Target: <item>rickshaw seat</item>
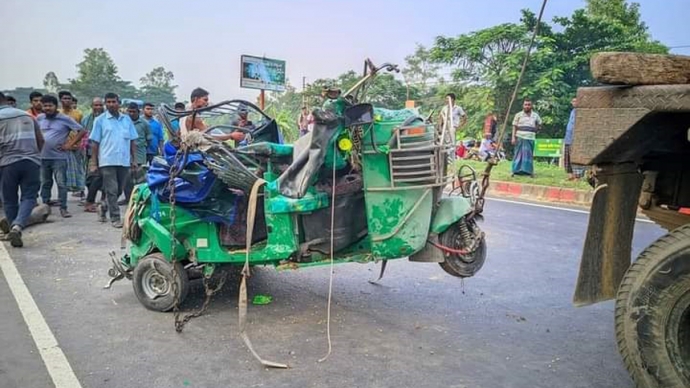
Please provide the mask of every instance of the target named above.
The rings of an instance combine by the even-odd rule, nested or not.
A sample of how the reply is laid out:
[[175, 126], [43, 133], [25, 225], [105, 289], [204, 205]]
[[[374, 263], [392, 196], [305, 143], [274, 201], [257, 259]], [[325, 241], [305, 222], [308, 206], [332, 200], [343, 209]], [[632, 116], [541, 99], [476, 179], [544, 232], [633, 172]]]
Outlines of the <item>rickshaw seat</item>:
[[[320, 209], [325, 208], [329, 206], [329, 197], [327, 193], [323, 192], [318, 192], [310, 190], [303, 196], [299, 198], [292, 198], [277, 194], [278, 195], [269, 199], [268, 204], [269, 213], [288, 213], [311, 212]], [[275, 185], [274, 182], [270, 182], [268, 186]]]

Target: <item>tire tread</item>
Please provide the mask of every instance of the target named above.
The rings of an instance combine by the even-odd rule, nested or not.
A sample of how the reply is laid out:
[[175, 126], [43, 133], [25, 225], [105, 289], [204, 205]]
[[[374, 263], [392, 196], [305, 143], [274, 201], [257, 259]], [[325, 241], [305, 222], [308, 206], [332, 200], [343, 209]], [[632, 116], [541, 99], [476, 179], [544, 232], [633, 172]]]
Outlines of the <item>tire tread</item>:
[[618, 348], [626, 368], [638, 388], [647, 388], [653, 386], [647, 375], [642, 372], [642, 362], [639, 350], [629, 348], [627, 341], [627, 327], [625, 323], [628, 315], [628, 304], [635, 291], [659, 261], [664, 258], [662, 255], [667, 248], [682, 241], [690, 241], [690, 224], [686, 224], [672, 231], [656, 240], [642, 252], [628, 270], [619, 286], [618, 292], [616, 297], [614, 314], [615, 318], [615, 332]]

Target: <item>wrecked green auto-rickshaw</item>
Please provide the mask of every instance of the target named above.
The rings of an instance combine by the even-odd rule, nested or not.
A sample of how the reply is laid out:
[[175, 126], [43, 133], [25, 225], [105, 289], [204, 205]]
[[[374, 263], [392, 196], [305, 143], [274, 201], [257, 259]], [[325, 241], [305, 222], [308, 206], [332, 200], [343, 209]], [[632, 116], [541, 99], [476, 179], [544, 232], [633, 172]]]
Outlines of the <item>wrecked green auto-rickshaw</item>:
[[[190, 276], [209, 278], [222, 266], [271, 265], [279, 269], [296, 269], [333, 263], [384, 261], [403, 257], [415, 262], [436, 262], [451, 275], [463, 278], [473, 276], [483, 265], [486, 254], [485, 238], [475, 221], [475, 211], [469, 196], [444, 196], [444, 190], [454, 179], [450, 166], [453, 149], [442, 128], [437, 128], [413, 109], [390, 111], [362, 102], [367, 84], [382, 69], [394, 70], [396, 66], [388, 65], [377, 68], [369, 63], [369, 68], [354, 88], [344, 94], [334, 89], [327, 92], [324, 107], [313, 111], [314, 129], [293, 144], [282, 144], [276, 121], [248, 101], [232, 100], [197, 110], [180, 112], [164, 106], [160, 110], [161, 120], [169, 127], [169, 121], [183, 117], [206, 117], [210, 127], [207, 134], [242, 131], [248, 134], [245, 143], [235, 147], [204, 137], [178, 138], [166, 145], [166, 155], [155, 160], [149, 170], [147, 183], [138, 186], [131, 197], [126, 220], [127, 254], [114, 258], [110, 284], [124, 277], [132, 280], [136, 296], [147, 309], [167, 311], [183, 301], [188, 292]], [[238, 127], [237, 121], [221, 122], [216, 117], [250, 111], [251, 126]]]

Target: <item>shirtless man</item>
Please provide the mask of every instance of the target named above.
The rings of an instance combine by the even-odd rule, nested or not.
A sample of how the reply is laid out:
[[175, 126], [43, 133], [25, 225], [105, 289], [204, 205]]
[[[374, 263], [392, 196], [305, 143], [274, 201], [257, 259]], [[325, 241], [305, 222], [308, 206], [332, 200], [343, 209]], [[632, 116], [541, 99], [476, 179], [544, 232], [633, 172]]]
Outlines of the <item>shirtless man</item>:
[[[190, 98], [191, 102], [191, 108], [194, 110], [203, 108], [208, 106], [209, 102], [209, 92], [201, 88], [197, 88], [192, 91]], [[192, 122], [191, 116], [181, 119], [181, 128], [183, 133], [185, 132], [198, 131], [204, 133], [208, 130], [208, 128], [201, 118], [197, 116]], [[223, 141], [233, 140], [238, 142], [244, 139], [244, 133], [236, 131], [229, 134], [219, 135], [211, 135], [215, 140], [225, 142]]]

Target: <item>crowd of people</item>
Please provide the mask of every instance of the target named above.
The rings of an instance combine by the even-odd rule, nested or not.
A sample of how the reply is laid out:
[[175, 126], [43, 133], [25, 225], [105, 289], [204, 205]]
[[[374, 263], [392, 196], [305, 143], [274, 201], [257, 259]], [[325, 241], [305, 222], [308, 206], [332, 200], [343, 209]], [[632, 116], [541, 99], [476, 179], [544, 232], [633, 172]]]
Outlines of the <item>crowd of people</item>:
[[[542, 128], [542, 120], [538, 113], [533, 110], [532, 101], [527, 98], [523, 100], [522, 110], [514, 115], [512, 122], [511, 143], [514, 147], [514, 154], [511, 166], [511, 176], [520, 175], [534, 177], [534, 154], [536, 135]], [[495, 155], [499, 151], [497, 125], [497, 118], [495, 112], [490, 112], [485, 117], [482, 140], [478, 142], [473, 140], [471, 144], [465, 144], [462, 140], [458, 146], [456, 156], [465, 157], [465, 152], [479, 143], [478, 149], [476, 153], [480, 160], [486, 160]], [[451, 130], [450, 135], [452, 140], [455, 140], [455, 133], [466, 124], [466, 115], [463, 109], [455, 104], [455, 94], [449, 93], [446, 97], [450, 102], [441, 111], [441, 125], [450, 123]], [[572, 106], [563, 141], [564, 146], [563, 153], [563, 162], [569, 181], [578, 179], [572, 168], [570, 157], [576, 115], [577, 99], [573, 98], [571, 102]], [[452, 106], [452, 116], [448, 116], [449, 106]]]
[[[134, 186], [146, 180], [146, 166], [152, 162], [154, 157], [163, 153], [165, 139], [162, 125], [154, 116], [154, 104], [146, 103], [141, 107], [136, 103], [130, 103], [122, 110], [119, 95], [107, 92], [103, 97], [93, 97], [90, 113], [86, 116], [76, 107], [77, 99], [68, 91], [60, 91], [57, 96], [32, 92], [29, 97], [31, 107], [25, 111], [17, 109], [15, 99], [0, 93], [0, 190], [5, 216], [0, 222], [0, 230], [15, 248], [23, 246], [22, 231], [27, 225], [29, 218], [39, 199], [42, 203], [59, 208], [59, 215], [65, 219], [72, 216], [68, 207], [68, 192], [79, 198], [85, 212], [97, 213], [100, 222], [107, 222], [109, 217], [112, 226], [120, 229], [123, 225], [119, 207], [126, 204]], [[192, 108], [199, 108], [208, 104], [208, 92], [198, 88], [192, 94]], [[184, 125], [184, 130], [202, 130], [204, 122], [199, 121]], [[174, 109], [185, 110], [185, 104], [177, 103]], [[57, 187], [57, 199], [52, 198], [54, 186]], [[172, 127], [179, 129], [181, 124], [175, 120]], [[101, 193], [99, 203], [96, 197]]]
[[[27, 221], [39, 198], [42, 203], [58, 207], [60, 216], [67, 219], [72, 216], [68, 208], [68, 192], [79, 198], [85, 212], [96, 213], [101, 223], [109, 220], [114, 228], [123, 228], [119, 206], [126, 205], [135, 185], [146, 181], [146, 169], [156, 156], [165, 153], [163, 125], [154, 117], [154, 104], [146, 103], [141, 107], [135, 102], [130, 103], [122, 111], [120, 97], [113, 92], [91, 100], [91, 112], [85, 116], [77, 107], [77, 99], [68, 91], [62, 91], [56, 96], [32, 92], [29, 97], [31, 107], [25, 111], [17, 109], [15, 99], [0, 93], [0, 193], [5, 210], [5, 218], [0, 220], [0, 229], [14, 247], [23, 247], [22, 231], [27, 225]], [[515, 115], [512, 124], [511, 142], [515, 146], [512, 167], [512, 174], [534, 176], [534, 144], [537, 132], [541, 129], [542, 121], [529, 99], [524, 99], [523, 110]], [[449, 138], [455, 143], [456, 134], [467, 122], [466, 112], [456, 102], [456, 96], [450, 92], [446, 97], [448, 104], [440, 110], [440, 125], [446, 126]], [[487, 157], [497, 150], [496, 115], [492, 112], [486, 116], [479, 154]], [[205, 132], [209, 129], [198, 115], [194, 120], [185, 117], [171, 120], [171, 129], [183, 135], [191, 131]], [[573, 107], [565, 134], [564, 164], [570, 179], [575, 179], [569, 158], [575, 117], [576, 98], [572, 100]], [[200, 87], [191, 92], [191, 104], [175, 103], [175, 110], [200, 109], [209, 105], [209, 93]], [[313, 129], [314, 116], [303, 106], [297, 122], [301, 137]], [[208, 133], [219, 141], [234, 141], [237, 146], [247, 142], [246, 131], [234, 131], [230, 133]], [[251, 129], [253, 123], [248, 119], [246, 108], [239, 107], [237, 118], [230, 125]], [[57, 199], [52, 199], [53, 189], [56, 185]], [[102, 195], [97, 203], [98, 192]]]

